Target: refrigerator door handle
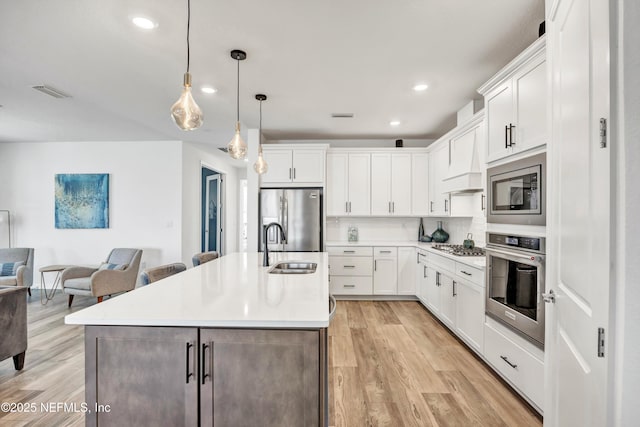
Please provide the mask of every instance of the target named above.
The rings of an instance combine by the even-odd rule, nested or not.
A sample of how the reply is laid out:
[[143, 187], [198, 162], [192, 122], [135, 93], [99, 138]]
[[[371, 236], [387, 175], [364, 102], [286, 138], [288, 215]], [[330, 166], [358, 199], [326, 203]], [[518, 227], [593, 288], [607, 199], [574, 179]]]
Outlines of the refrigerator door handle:
[[287, 238], [289, 229], [288, 214], [288, 200], [285, 194], [284, 200], [283, 219], [283, 223], [282, 225], [284, 230], [285, 236], [285, 238], [282, 243], [283, 245], [283, 251], [285, 250], [285, 246], [287, 243]]

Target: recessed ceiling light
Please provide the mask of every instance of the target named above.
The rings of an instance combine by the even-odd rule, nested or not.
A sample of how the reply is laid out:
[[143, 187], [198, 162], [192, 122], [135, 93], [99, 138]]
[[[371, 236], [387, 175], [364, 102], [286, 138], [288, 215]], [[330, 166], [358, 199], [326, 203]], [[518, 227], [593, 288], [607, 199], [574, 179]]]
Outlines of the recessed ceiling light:
[[416, 84], [413, 88], [414, 91], [423, 91], [427, 89], [428, 87], [428, 85], [426, 84]]
[[204, 86], [200, 88], [203, 93], [212, 94], [217, 92], [217, 89], [213, 88], [215, 87], [208, 86]]
[[157, 27], [157, 23], [154, 22], [148, 18], [139, 16], [137, 16], [132, 18], [132, 20], [133, 24], [140, 28], [148, 30], [153, 29]]
[[399, 126], [401, 122], [396, 120], [394, 120], [389, 123], [392, 126]]

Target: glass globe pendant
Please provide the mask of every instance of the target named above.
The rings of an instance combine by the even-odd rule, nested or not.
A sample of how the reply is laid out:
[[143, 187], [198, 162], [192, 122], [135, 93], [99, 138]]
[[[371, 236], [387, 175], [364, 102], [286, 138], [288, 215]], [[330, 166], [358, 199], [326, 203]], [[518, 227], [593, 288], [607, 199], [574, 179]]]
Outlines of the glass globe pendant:
[[243, 50], [231, 50], [231, 57], [237, 61], [237, 118], [235, 132], [234, 136], [227, 146], [228, 152], [231, 157], [235, 159], [243, 159], [246, 157], [247, 147], [240, 134], [239, 105], [239, 89], [240, 85], [239, 68], [240, 61], [245, 60], [247, 55]]
[[176, 125], [181, 129], [186, 131], [198, 129], [203, 124], [203, 114], [200, 108], [196, 103], [191, 92], [191, 76], [188, 72], [184, 74], [184, 87], [180, 98], [175, 102], [171, 108], [171, 115]]

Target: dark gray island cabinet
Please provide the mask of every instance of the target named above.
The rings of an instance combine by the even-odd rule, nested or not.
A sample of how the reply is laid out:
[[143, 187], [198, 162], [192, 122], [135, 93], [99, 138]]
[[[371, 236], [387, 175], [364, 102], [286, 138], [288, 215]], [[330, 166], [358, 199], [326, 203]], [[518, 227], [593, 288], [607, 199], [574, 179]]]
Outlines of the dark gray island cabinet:
[[102, 326], [86, 325], [85, 330], [86, 398], [90, 411], [86, 415], [86, 426], [323, 426], [327, 425], [327, 328], [307, 329], [264, 329], [128, 326]]

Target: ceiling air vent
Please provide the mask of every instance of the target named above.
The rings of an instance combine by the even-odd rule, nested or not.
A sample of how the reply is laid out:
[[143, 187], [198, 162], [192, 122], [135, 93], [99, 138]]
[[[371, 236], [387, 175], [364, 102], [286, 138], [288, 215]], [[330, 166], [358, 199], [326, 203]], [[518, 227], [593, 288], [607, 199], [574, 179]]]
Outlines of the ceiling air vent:
[[37, 90], [50, 96], [57, 98], [67, 98], [71, 97], [71, 96], [65, 93], [50, 86], [46, 85], [35, 85], [37, 86], [33, 86], [33, 89]]
[[355, 114], [351, 113], [332, 113], [331, 116], [333, 118], [353, 118]]
[[228, 153], [228, 148], [226, 147], [218, 147], [219, 150], [223, 152]]

